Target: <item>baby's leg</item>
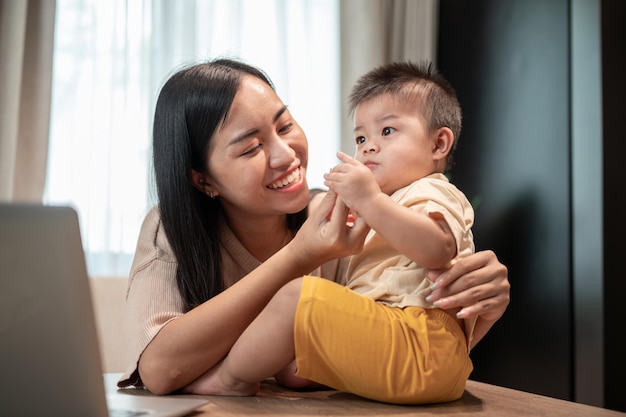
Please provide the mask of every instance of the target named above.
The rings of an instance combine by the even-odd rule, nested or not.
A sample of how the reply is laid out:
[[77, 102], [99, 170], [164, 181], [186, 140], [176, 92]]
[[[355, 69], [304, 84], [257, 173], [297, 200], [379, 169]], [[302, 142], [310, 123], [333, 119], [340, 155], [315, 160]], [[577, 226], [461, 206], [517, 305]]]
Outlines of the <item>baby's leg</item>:
[[258, 391], [261, 381], [276, 374], [294, 359], [294, 353], [293, 328], [296, 309], [300, 295], [301, 279], [295, 279], [279, 290], [266, 307], [242, 334], [232, 348], [228, 356], [221, 362], [188, 386], [185, 391], [198, 394], [217, 395], [253, 395]]

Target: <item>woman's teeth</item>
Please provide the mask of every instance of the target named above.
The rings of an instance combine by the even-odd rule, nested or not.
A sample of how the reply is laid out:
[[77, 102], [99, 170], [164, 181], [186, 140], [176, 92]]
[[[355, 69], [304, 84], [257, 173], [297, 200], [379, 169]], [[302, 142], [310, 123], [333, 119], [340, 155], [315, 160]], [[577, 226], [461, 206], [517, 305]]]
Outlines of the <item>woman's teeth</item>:
[[298, 180], [300, 176], [300, 171], [301, 170], [297, 169], [296, 170], [291, 173], [291, 174], [280, 181], [278, 181], [269, 185], [268, 188], [275, 189], [281, 188], [286, 186]]

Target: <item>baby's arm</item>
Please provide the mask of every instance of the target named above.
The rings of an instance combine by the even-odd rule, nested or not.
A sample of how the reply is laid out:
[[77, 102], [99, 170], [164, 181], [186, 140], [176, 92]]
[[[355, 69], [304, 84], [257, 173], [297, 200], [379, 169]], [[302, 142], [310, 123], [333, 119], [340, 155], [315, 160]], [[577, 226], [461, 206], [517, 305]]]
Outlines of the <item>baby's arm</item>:
[[325, 175], [325, 185], [337, 192], [342, 201], [349, 207], [373, 229], [389, 242], [393, 247], [417, 263], [429, 269], [436, 269], [444, 267], [456, 254], [456, 241], [443, 216], [438, 213], [428, 215], [414, 211], [393, 201], [390, 196], [382, 192], [375, 180], [373, 173], [360, 162], [340, 152], [339, 157], [343, 163], [334, 168], [331, 172]]
[[450, 229], [443, 216], [439, 213], [433, 213], [429, 215], [412, 210], [393, 201], [390, 196], [380, 192], [370, 201], [360, 206], [355, 209], [368, 225], [383, 237], [397, 250], [419, 264], [429, 269], [434, 269], [446, 266], [456, 254], [456, 241]]

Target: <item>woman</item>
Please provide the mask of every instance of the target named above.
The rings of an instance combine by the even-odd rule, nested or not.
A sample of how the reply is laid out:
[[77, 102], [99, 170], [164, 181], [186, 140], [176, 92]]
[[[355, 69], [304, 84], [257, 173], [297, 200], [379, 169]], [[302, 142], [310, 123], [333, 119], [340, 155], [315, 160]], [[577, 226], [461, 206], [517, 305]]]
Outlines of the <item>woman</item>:
[[[304, 133], [276, 94], [269, 79], [257, 69], [233, 60], [217, 60], [184, 69], [173, 75], [162, 88], [156, 107], [153, 136], [154, 163], [159, 205], [148, 214], [142, 227], [129, 281], [128, 302], [132, 364], [120, 381], [119, 386], [143, 385], [156, 394], [166, 394], [184, 388], [220, 361], [245, 329], [282, 287], [283, 300], [285, 283], [305, 274], [339, 281], [346, 265], [340, 258], [360, 251], [368, 227], [359, 220], [347, 226], [348, 209], [331, 192], [327, 194], [307, 219], [309, 192], [306, 184], [307, 142]], [[505, 311], [509, 297], [508, 273], [492, 252], [481, 252], [469, 257], [443, 273], [431, 272], [437, 287], [432, 297], [441, 309], [464, 306], [465, 318], [478, 317], [473, 339], [475, 344]], [[298, 302], [298, 293], [288, 294], [294, 302]]]

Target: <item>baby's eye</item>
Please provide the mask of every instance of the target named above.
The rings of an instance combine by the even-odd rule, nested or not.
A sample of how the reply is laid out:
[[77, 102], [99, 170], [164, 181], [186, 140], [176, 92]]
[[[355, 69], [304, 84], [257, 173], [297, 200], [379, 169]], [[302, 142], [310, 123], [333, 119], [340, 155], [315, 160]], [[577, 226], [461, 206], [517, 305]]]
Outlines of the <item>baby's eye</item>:
[[394, 132], [395, 130], [394, 128], [390, 127], [386, 127], [382, 129], [382, 136], [387, 136]]
[[361, 145], [361, 144], [365, 143], [366, 139], [364, 136], [359, 136], [355, 138], [355, 141], [357, 145]]

